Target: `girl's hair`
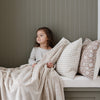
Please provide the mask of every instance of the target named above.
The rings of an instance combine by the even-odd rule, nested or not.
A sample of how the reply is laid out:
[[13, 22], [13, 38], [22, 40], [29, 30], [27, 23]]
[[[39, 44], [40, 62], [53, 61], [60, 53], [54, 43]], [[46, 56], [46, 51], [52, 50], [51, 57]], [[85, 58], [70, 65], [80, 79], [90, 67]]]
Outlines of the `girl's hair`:
[[[51, 31], [52, 30], [47, 27], [41, 27], [37, 29], [36, 33], [41, 30], [43, 30], [47, 36], [48, 40], [47, 41], [47, 47], [49, 47], [49, 46], [53, 48], [55, 44], [54, 41], [53, 36], [53, 32]], [[39, 42], [38, 44], [36, 40], [36, 45], [34, 46], [39, 47], [40, 46]]]

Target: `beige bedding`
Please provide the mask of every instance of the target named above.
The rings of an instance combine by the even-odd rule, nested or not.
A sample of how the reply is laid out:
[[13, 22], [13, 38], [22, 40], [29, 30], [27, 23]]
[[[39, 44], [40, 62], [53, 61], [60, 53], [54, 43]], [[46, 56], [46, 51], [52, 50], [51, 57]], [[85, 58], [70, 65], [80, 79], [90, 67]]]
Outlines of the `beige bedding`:
[[8, 68], [0, 67], [0, 100], [64, 100], [64, 93], [62, 83], [59, 76], [53, 68], [47, 68], [46, 63], [50, 61], [50, 62], [55, 63], [59, 57], [61, 53], [65, 47], [68, 43], [68, 42], [64, 37], [50, 52], [46, 54], [40, 62], [33, 68], [27, 64], [21, 66], [16, 68]]

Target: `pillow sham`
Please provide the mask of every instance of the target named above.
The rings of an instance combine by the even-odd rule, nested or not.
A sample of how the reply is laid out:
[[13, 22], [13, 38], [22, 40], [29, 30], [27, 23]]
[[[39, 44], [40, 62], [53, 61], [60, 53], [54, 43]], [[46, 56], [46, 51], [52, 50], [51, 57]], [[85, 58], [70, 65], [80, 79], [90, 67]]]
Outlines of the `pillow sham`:
[[96, 59], [96, 61], [95, 66], [93, 79], [96, 79], [99, 73], [100, 65], [100, 46], [97, 52]]
[[98, 40], [92, 41], [88, 39], [89, 40], [86, 39], [83, 44], [81, 57], [80, 62], [79, 69], [79, 73], [83, 75], [88, 78], [93, 79], [95, 79], [97, 77], [99, 70], [99, 66], [98, 59], [100, 62], [100, 56], [99, 58], [100, 54], [99, 56], [100, 49], [99, 51], [100, 44], [100, 40]]
[[84, 50], [89, 43], [93, 41], [88, 38], [86, 38], [82, 45], [82, 51], [84, 51]]
[[81, 38], [77, 40], [71, 43], [71, 41], [68, 46], [66, 46], [59, 58], [57, 62], [56, 71], [61, 75], [66, 77], [71, 78], [73, 79], [75, 76], [77, 72], [79, 61], [80, 55], [82, 44], [82, 38]]

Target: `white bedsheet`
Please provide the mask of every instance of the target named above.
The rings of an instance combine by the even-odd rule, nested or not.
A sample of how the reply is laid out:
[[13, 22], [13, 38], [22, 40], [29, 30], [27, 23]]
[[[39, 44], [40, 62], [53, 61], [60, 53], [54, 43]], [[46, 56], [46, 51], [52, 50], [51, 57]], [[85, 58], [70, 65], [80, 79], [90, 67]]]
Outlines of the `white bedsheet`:
[[83, 87], [99, 87], [100, 89], [100, 76], [96, 77], [98, 78], [94, 80], [92, 80], [80, 75], [78, 75], [73, 79], [72, 79], [66, 77], [62, 77], [61, 75], [61, 78], [63, 82], [63, 87], [65, 88], [72, 87], [70, 88], [74, 87], [78, 87], [76, 88]]

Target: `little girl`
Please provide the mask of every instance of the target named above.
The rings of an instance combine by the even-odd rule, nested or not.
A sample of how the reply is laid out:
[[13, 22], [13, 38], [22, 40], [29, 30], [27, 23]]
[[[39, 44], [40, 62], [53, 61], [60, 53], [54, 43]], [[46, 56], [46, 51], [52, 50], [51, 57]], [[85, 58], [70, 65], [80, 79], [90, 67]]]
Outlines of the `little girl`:
[[[42, 58], [44, 54], [45, 56], [45, 52], [46, 53], [54, 47], [53, 33], [52, 32], [49, 28], [45, 27], [42, 27], [40, 28], [36, 31], [37, 36], [36, 39], [36, 47], [32, 47], [34, 48], [32, 49], [30, 57], [28, 61], [29, 64], [32, 65], [33, 68]], [[48, 64], [47, 62], [47, 67], [49, 68], [53, 67], [53, 65], [50, 61]]]

